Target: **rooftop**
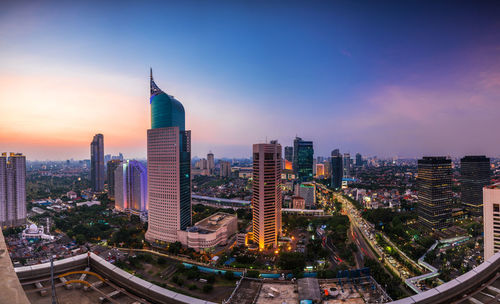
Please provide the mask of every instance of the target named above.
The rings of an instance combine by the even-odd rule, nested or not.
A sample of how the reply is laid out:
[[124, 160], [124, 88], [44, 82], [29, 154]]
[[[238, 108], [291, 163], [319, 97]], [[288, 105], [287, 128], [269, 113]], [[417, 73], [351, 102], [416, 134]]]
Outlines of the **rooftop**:
[[500, 183], [495, 183], [497, 184], [490, 185], [485, 187], [485, 188], [490, 189], [500, 189]]
[[306, 300], [310, 300], [318, 302], [320, 301], [322, 297], [321, 297], [319, 284], [317, 278], [304, 278], [297, 280], [298, 286], [299, 301]]
[[212, 231], [215, 231], [226, 225], [232, 220], [237, 217], [235, 216], [237, 215], [222, 212], [218, 212], [196, 223], [194, 226], [200, 229]]

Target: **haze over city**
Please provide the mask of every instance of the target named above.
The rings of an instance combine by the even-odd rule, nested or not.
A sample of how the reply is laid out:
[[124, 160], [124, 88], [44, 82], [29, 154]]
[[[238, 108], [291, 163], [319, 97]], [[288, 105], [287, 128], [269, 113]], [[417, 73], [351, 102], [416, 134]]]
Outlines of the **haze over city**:
[[123, 153], [128, 157], [146, 158], [146, 131], [150, 123], [148, 79], [149, 67], [153, 67], [156, 81], [163, 90], [181, 100], [187, 109], [186, 127], [192, 131], [193, 156], [203, 156], [209, 149], [219, 157], [250, 157], [252, 143], [275, 139], [284, 145], [290, 145], [295, 135], [315, 141], [315, 154], [328, 156], [333, 148], [365, 155], [412, 157], [431, 155], [499, 154], [500, 142], [496, 125], [500, 112], [500, 67], [499, 6], [492, 2], [471, 3], [389, 2], [360, 5], [347, 2], [321, 2], [305, 7], [296, 2], [236, 3], [231, 2], [207, 3], [192, 1], [185, 3], [131, 3], [127, 5], [95, 3], [29, 2], [3, 3], [0, 15], [0, 112], [4, 114], [0, 124], [0, 139], [4, 150], [22, 151], [31, 159], [87, 159], [89, 139], [98, 132], [105, 135], [106, 153]]

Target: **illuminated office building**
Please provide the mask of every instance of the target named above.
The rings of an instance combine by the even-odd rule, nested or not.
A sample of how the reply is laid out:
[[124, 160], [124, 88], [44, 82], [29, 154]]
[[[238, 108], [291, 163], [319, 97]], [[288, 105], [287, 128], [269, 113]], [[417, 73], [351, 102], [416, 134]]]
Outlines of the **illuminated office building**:
[[281, 211], [282, 203], [281, 172], [282, 164], [281, 145], [274, 141], [268, 144], [253, 144], [253, 183], [252, 206], [253, 217], [252, 221], [253, 233], [253, 240], [261, 249], [269, 247], [277, 247], [278, 243], [278, 238], [281, 233]]
[[313, 142], [311, 141], [305, 141], [298, 137], [296, 137], [294, 141], [293, 154], [293, 169], [296, 176], [299, 181], [309, 181], [313, 179], [313, 155], [314, 157]]
[[430, 229], [440, 229], [449, 226], [452, 212], [452, 198], [453, 196], [451, 187], [452, 183], [451, 179], [452, 175], [451, 160], [445, 157], [424, 157], [418, 160], [418, 176], [417, 180], [418, 190], [418, 220], [421, 225]]
[[148, 229], [145, 236], [146, 240], [154, 244], [162, 245], [166, 243], [176, 242], [178, 238], [177, 233], [191, 225], [191, 185], [190, 172], [191, 132], [185, 130], [185, 113], [184, 108], [180, 102], [172, 96], [163, 92], [155, 83], [151, 72], [150, 80], [151, 128], [147, 132], [147, 153], [148, 197], [149, 201], [148, 212]]

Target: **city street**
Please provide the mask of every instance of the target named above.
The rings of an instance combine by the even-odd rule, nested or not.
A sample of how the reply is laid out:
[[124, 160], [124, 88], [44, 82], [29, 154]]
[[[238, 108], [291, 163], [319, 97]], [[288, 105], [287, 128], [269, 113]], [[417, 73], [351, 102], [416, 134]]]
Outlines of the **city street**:
[[[346, 199], [340, 195], [334, 194], [335, 198], [343, 204], [346, 210], [346, 213], [349, 217], [351, 223], [360, 237], [359, 238], [370, 245], [370, 249], [374, 248], [377, 256], [382, 257], [383, 263], [403, 280], [414, 275], [409, 270], [395, 259], [385, 253], [383, 248], [376, 242], [374, 230], [370, 226], [361, 216], [356, 208]], [[392, 248], [400, 252], [400, 250], [395, 246]], [[360, 247], [362, 251], [367, 249], [368, 248]], [[378, 232], [379, 233], [386, 239], [382, 233]], [[394, 244], [390, 243], [391, 247]], [[411, 261], [415, 264], [417, 263]]]

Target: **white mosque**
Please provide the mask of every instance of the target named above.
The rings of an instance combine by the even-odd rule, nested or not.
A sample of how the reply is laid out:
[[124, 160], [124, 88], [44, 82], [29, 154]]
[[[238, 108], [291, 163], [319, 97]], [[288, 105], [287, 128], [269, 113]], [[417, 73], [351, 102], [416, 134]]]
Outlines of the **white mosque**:
[[39, 227], [38, 228], [36, 224], [32, 224], [30, 225], [26, 225], [26, 229], [22, 232], [22, 238], [25, 239], [37, 239], [50, 240], [54, 240], [54, 236], [52, 236], [49, 234], [45, 234], [43, 225]]

